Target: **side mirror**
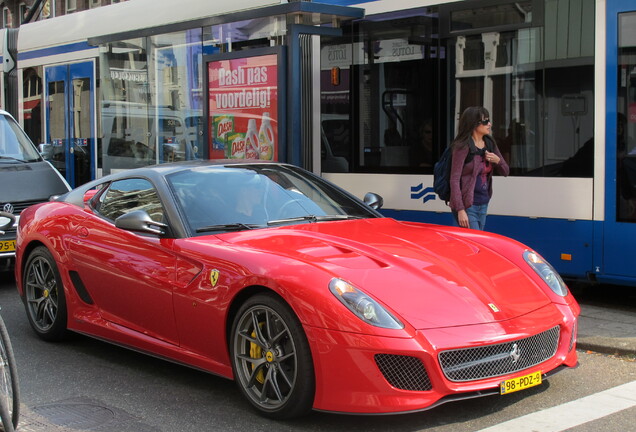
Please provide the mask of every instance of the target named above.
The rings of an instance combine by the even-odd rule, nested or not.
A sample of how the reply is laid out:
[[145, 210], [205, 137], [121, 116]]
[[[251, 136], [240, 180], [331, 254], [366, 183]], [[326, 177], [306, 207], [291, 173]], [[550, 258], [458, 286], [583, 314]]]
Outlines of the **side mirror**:
[[383, 205], [383, 198], [379, 195], [375, 193], [369, 192], [364, 196], [364, 203], [373, 209], [376, 210], [380, 209]]
[[130, 231], [150, 234], [159, 235], [165, 234], [165, 230], [168, 226], [162, 223], [153, 221], [148, 214], [148, 213], [142, 210], [136, 210], [120, 216], [115, 221], [115, 226], [118, 228]]

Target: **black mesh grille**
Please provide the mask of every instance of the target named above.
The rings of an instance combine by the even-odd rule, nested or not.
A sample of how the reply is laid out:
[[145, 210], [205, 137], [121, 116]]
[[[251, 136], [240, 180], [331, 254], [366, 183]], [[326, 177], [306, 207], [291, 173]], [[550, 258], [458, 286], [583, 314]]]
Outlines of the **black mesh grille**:
[[439, 354], [439, 358], [442, 369], [447, 378], [452, 381], [468, 381], [494, 377], [522, 370], [538, 364], [552, 357], [556, 352], [559, 340], [559, 325], [537, 335], [515, 341], [498, 344], [472, 348], [444, 351]]
[[421, 360], [415, 357], [399, 355], [383, 354], [375, 354], [375, 361], [387, 381], [394, 387], [405, 390], [418, 391], [427, 391], [432, 389], [431, 383], [425, 368]]

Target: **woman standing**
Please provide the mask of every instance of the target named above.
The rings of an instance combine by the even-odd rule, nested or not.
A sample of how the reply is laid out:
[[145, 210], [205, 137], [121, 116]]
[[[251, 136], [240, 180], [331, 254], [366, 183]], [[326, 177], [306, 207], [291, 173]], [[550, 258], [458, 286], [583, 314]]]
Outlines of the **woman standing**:
[[491, 123], [488, 110], [483, 107], [469, 107], [462, 114], [459, 121], [458, 133], [451, 145], [453, 149], [450, 182], [451, 189], [450, 206], [457, 224], [462, 227], [483, 230], [485, 226], [488, 204], [492, 195], [492, 175], [495, 170], [501, 175], [505, 176], [509, 175], [509, 167], [498, 149], [494, 140], [491, 136]]

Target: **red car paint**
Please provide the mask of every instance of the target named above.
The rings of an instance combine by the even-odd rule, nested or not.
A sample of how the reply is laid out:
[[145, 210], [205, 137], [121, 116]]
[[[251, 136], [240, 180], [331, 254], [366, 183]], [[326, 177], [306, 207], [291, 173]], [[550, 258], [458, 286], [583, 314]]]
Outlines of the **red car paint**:
[[[24, 296], [23, 270], [27, 254], [37, 245], [45, 245], [53, 255], [62, 278], [68, 313], [67, 328], [228, 377], [233, 378], [227, 336], [237, 301], [254, 286], [275, 292], [288, 304], [299, 319], [311, 347], [316, 381], [314, 409], [338, 412], [363, 413], [390, 413], [422, 410], [459, 395], [483, 391], [497, 391], [500, 381], [540, 370], [545, 375], [563, 366], [574, 367], [577, 363], [575, 340], [576, 322], [580, 309], [571, 294], [562, 297], [554, 293], [523, 260], [524, 245], [494, 234], [378, 218], [313, 223], [184, 238], [160, 238], [122, 230], [97, 215], [89, 208], [62, 202], [50, 202], [28, 208], [21, 215], [17, 244], [16, 279], [20, 295]], [[533, 367], [510, 374], [465, 382], [450, 381], [442, 372], [438, 358], [440, 351], [484, 346], [531, 337], [556, 326], [560, 329], [556, 355]], [[336, 276], [365, 291], [405, 325], [399, 330], [371, 326], [354, 315], [329, 292], [328, 283]], [[387, 381], [376, 364], [376, 354], [393, 354], [420, 358], [430, 378], [432, 391], [398, 390]], [[84, 302], [73, 285], [71, 271], [80, 274], [93, 302]]]

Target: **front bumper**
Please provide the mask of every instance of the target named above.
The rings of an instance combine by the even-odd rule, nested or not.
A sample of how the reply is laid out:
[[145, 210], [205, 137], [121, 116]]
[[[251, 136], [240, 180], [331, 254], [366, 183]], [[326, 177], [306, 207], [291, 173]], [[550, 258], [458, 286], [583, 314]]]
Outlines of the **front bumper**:
[[[369, 414], [384, 414], [409, 412], [425, 410], [449, 401], [498, 394], [501, 381], [538, 371], [545, 377], [564, 367], [573, 367], [577, 366], [576, 341], [576, 316], [568, 306], [549, 305], [525, 316], [504, 322], [418, 331], [410, 338], [391, 338], [340, 332], [315, 328], [306, 328], [314, 360], [316, 379], [316, 390], [314, 409], [324, 411]], [[530, 367], [512, 372], [470, 381], [451, 381], [440, 365], [439, 354], [444, 351], [480, 347], [518, 341], [538, 335], [557, 326], [559, 334], [554, 353], [548, 359]]]

